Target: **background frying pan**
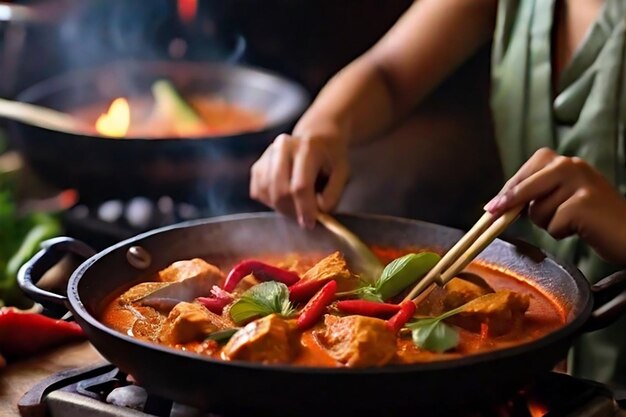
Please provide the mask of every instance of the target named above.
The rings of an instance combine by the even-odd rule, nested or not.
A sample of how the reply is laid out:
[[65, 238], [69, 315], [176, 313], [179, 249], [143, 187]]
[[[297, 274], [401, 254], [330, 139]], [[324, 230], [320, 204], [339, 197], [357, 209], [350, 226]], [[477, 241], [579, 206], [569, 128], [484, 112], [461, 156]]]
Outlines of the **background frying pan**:
[[33, 85], [18, 96], [17, 100], [35, 104], [66, 112], [97, 104], [106, 109], [111, 101], [117, 97], [150, 96], [150, 87], [158, 79], [169, 79], [182, 94], [207, 95], [226, 99], [229, 103], [260, 112], [267, 122], [261, 130], [227, 135], [217, 135], [198, 138], [161, 138], [111, 139], [78, 132], [74, 134], [55, 131], [13, 121], [9, 122], [11, 137], [29, 164], [42, 179], [61, 189], [70, 188], [78, 189], [82, 202], [103, 201], [109, 198], [121, 198], [143, 196], [157, 198], [166, 194], [178, 201], [200, 202], [211, 190], [222, 189], [227, 193], [241, 193], [237, 196], [219, 195], [214, 197], [248, 200], [249, 167], [278, 134], [289, 130], [309, 103], [308, 94], [301, 86], [283, 77], [264, 70], [238, 65], [161, 61], [151, 62], [137, 61], [121, 63], [101, 68], [67, 73]]

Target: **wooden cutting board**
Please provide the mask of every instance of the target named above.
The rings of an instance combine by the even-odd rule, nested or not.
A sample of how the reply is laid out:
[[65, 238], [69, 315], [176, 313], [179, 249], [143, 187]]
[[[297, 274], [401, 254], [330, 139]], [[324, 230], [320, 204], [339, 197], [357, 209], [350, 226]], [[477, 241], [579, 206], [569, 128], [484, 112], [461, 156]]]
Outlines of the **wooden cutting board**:
[[31, 358], [10, 364], [0, 371], [0, 417], [14, 417], [19, 416], [17, 404], [22, 395], [37, 383], [49, 376], [60, 371], [73, 368], [89, 366], [104, 360], [87, 341], [76, 344], [64, 346]]

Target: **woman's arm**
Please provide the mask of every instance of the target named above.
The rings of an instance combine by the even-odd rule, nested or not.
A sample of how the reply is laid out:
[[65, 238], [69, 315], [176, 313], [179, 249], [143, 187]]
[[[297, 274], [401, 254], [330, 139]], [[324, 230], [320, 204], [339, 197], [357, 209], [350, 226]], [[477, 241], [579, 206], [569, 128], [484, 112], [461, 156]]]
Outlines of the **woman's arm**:
[[[415, 2], [387, 34], [370, 50], [334, 76], [322, 90], [312, 105], [297, 124], [292, 135], [280, 135], [253, 166], [250, 191], [252, 197], [284, 213], [296, 215], [301, 226], [313, 226], [318, 208], [327, 212], [336, 205], [347, 180], [349, 171], [347, 153], [348, 146], [372, 139], [390, 127], [405, 115], [445, 77], [489, 40], [494, 28], [497, 0], [420, 0]], [[316, 195], [314, 185], [321, 173], [329, 179], [321, 195]]]
[[333, 77], [322, 90], [310, 108], [302, 118], [294, 131], [295, 135], [314, 131], [319, 120], [328, 120], [340, 125], [345, 139], [352, 143], [364, 142], [382, 132], [408, 113], [443, 80], [490, 39], [494, 29], [497, 0], [418, 0], [411, 7], [382, 39], [372, 48]]

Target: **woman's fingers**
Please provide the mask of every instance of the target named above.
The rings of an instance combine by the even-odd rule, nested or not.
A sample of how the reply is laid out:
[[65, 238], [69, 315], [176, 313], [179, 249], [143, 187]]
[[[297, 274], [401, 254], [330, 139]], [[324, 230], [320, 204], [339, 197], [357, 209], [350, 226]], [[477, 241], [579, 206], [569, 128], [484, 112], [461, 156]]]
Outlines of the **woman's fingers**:
[[267, 178], [267, 171], [265, 167], [268, 165], [268, 159], [270, 158], [271, 146], [269, 146], [259, 159], [253, 165], [251, 169], [251, 178], [249, 191], [250, 197], [267, 205], [270, 205], [269, 193], [266, 186]]
[[[281, 135], [273, 142], [253, 166], [251, 171], [250, 196], [283, 213], [296, 216], [301, 226], [310, 228], [314, 226], [319, 204], [324, 211], [332, 209], [337, 203], [347, 181], [349, 171], [347, 153], [347, 145], [339, 138], [337, 130], [332, 128], [322, 129], [323, 133], [300, 132], [300, 136]], [[329, 179], [321, 195], [318, 196], [315, 187], [316, 181], [322, 173]]]
[[509, 180], [505, 184], [499, 194], [502, 194], [537, 172], [542, 169], [556, 158], [560, 156], [550, 148], [541, 148], [535, 152]]
[[303, 227], [311, 228], [314, 226], [317, 213], [317, 207], [315, 187], [315, 182], [321, 170], [321, 160], [317, 153], [312, 152], [311, 145], [308, 141], [299, 142], [298, 150], [294, 156], [293, 167], [290, 185], [290, 190], [296, 212], [298, 222]]
[[318, 205], [321, 210], [325, 212], [331, 212], [338, 203], [349, 176], [349, 168], [347, 163], [339, 163], [333, 170], [324, 189], [318, 199]]
[[251, 169], [250, 194], [251, 198], [255, 199], [284, 213], [294, 213], [293, 205], [289, 200], [285, 203], [286, 199], [290, 194], [289, 186], [291, 174], [290, 169], [291, 161], [290, 148], [288, 144], [290, 137], [287, 135], [281, 135], [268, 147], [259, 159], [253, 165]]
[[[572, 190], [576, 188], [581, 182], [581, 175], [586, 168], [583, 161], [578, 158], [571, 158], [560, 156], [548, 158], [538, 158], [533, 162], [537, 162], [528, 167], [527, 173], [533, 172], [525, 176], [519, 176], [515, 185], [509, 188], [504, 188], [502, 193], [497, 196], [485, 206], [485, 210], [497, 215], [513, 207], [520, 205], [524, 205], [553, 193], [564, 184], [567, 184], [567, 189]], [[543, 162], [545, 165], [538, 165]]]
[[567, 201], [572, 195], [572, 190], [568, 187], [560, 186], [551, 193], [542, 198], [535, 199], [529, 204], [528, 211], [528, 216], [532, 222], [542, 228], [547, 229], [552, 221], [559, 207]]
[[295, 213], [294, 207], [290, 192], [291, 173], [293, 164], [292, 157], [293, 141], [295, 140], [291, 136], [282, 134], [278, 137], [272, 146], [273, 150], [269, 160], [268, 175], [265, 186], [268, 192], [269, 201], [271, 206], [282, 213], [292, 215]]

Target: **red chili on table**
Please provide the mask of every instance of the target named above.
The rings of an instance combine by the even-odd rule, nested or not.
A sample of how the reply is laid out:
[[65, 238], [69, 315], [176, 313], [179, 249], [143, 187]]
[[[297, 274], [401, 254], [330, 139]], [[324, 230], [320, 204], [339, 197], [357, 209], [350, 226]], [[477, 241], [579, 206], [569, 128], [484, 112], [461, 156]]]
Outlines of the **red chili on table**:
[[78, 324], [74, 322], [68, 322], [47, 317], [40, 314], [21, 312], [13, 308], [2, 308], [0, 312], [0, 354], [9, 357], [28, 356], [53, 346], [67, 342], [85, 339], [85, 334]]
[[343, 300], [336, 303], [337, 309], [344, 313], [375, 317], [389, 318], [401, 310], [401, 305], [363, 300]]
[[267, 264], [257, 260], [244, 260], [233, 267], [227, 277], [223, 288], [227, 291], [233, 291], [239, 282], [245, 277], [252, 274], [258, 279], [262, 281], [275, 281], [283, 283], [289, 286], [299, 281], [300, 277], [296, 273]]
[[406, 300], [408, 301], [403, 301], [400, 305], [400, 310], [392, 317], [386, 321], [386, 324], [389, 329], [397, 333], [412, 317], [416, 310], [416, 306], [414, 302], [410, 300]]
[[327, 283], [318, 292], [303, 308], [297, 320], [297, 327], [301, 330], [305, 330], [314, 326], [323, 314], [326, 308], [334, 299], [337, 287], [336, 281], [332, 280]]

